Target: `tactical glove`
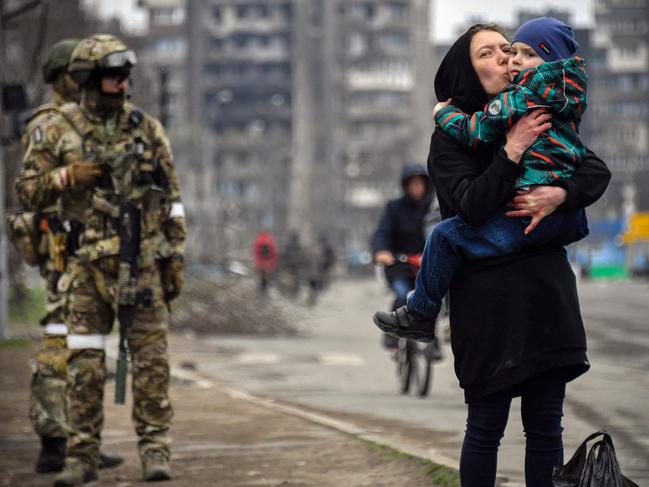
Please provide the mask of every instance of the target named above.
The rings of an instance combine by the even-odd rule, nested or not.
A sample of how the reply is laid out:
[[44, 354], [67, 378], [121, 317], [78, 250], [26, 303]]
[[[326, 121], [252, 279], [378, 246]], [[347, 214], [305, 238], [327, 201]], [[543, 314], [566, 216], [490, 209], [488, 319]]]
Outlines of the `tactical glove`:
[[162, 262], [161, 269], [161, 278], [165, 301], [169, 302], [178, 297], [182, 289], [184, 282], [184, 260], [182, 256], [176, 255]]
[[53, 186], [62, 191], [68, 188], [73, 188], [91, 185], [95, 180], [101, 176], [101, 170], [100, 165], [92, 161], [86, 161], [77, 160], [53, 170], [50, 174], [50, 179]]
[[90, 161], [76, 161], [66, 166], [70, 187], [81, 187], [90, 185], [95, 182], [95, 180], [101, 176], [101, 169], [98, 163]]

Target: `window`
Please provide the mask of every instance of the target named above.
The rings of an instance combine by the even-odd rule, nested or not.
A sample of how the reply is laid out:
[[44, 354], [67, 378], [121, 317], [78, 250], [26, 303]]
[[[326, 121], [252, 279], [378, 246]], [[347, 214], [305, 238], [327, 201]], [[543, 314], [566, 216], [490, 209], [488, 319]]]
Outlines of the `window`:
[[378, 38], [378, 42], [382, 49], [388, 53], [400, 53], [407, 52], [409, 45], [410, 40], [407, 33], [389, 33], [387, 34], [383, 34]]
[[160, 55], [173, 55], [180, 56], [185, 54], [186, 50], [186, 43], [184, 39], [180, 38], [164, 38], [158, 40], [155, 44], [155, 51]]
[[180, 7], [161, 7], [153, 10], [153, 23], [161, 25], [179, 25], [184, 23], [185, 17], [185, 12], [184, 8]]
[[269, 16], [270, 10], [268, 5], [267, 5], [262, 4], [257, 6], [257, 15], [260, 17], [264, 17], [264, 18]]
[[391, 3], [387, 5], [388, 12], [391, 19], [400, 20], [404, 19], [406, 15], [406, 7], [404, 4], [396, 3]]

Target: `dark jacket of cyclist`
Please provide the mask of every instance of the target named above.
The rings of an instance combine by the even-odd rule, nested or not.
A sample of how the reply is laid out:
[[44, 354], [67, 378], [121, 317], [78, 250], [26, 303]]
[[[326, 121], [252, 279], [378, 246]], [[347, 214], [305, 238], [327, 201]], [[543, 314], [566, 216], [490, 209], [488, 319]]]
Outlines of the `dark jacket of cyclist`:
[[419, 254], [423, 252], [426, 235], [425, 228], [429, 217], [434, 194], [426, 169], [421, 164], [408, 164], [403, 169], [401, 177], [401, 184], [405, 194], [401, 197], [388, 202], [384, 211], [372, 240], [372, 248], [374, 261], [385, 266], [385, 275], [396, 296], [396, 304], [405, 303], [407, 292], [413, 288], [416, 272], [411, 265], [398, 260], [399, 255], [410, 254]]

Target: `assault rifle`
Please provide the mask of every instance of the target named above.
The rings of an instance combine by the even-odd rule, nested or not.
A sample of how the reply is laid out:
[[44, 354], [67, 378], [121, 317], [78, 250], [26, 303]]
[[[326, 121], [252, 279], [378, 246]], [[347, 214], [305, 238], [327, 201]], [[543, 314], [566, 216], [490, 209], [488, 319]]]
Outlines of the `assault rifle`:
[[140, 245], [140, 211], [132, 201], [126, 201], [119, 205], [118, 233], [120, 241], [118, 281], [118, 306], [117, 315], [119, 323], [119, 351], [116, 369], [115, 404], [124, 404], [125, 400], [128, 365], [127, 334], [128, 328], [132, 326], [134, 320], [138, 298], [137, 285], [139, 272], [138, 263], [138, 257]]

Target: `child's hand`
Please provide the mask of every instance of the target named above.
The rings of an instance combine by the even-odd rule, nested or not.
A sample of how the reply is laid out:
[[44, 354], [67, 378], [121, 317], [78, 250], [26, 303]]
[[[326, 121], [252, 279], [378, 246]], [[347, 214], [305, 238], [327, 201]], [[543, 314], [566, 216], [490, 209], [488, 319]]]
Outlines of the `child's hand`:
[[435, 106], [433, 112], [434, 117], [440, 110], [450, 105], [452, 100], [450, 98], [443, 102], [438, 102]]

